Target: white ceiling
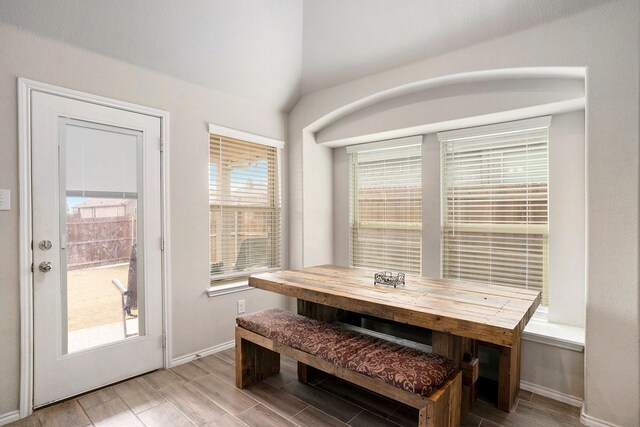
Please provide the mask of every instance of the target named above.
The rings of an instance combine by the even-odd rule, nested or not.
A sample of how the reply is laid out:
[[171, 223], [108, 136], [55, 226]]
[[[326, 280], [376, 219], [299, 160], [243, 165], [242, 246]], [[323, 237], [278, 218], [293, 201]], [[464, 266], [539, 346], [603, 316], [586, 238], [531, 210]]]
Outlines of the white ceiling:
[[603, 0], [304, 0], [304, 12], [302, 93], [305, 94], [361, 77], [415, 62], [453, 50], [502, 36], [563, 17], [603, 3]]
[[301, 75], [302, 9], [301, 0], [0, 0], [0, 20], [39, 34], [204, 86], [266, 106], [286, 109], [299, 98], [299, 83]]
[[0, 0], [0, 21], [55, 39], [264, 105], [286, 111], [294, 105], [299, 96], [360, 77], [389, 69], [566, 16], [594, 6], [604, 0], [46, 0]]

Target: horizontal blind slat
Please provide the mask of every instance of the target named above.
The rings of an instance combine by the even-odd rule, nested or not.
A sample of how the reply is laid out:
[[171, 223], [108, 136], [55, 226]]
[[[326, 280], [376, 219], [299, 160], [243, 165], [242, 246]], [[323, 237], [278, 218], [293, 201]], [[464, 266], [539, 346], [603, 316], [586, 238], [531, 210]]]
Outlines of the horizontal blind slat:
[[210, 250], [210, 273], [212, 278], [238, 274], [243, 271], [260, 270], [267, 268], [279, 268], [281, 261], [281, 197], [279, 187], [279, 173], [278, 152], [277, 148], [212, 134], [210, 134], [209, 157]]
[[[440, 140], [441, 150], [443, 276], [450, 278], [477, 281], [541, 290], [545, 289], [547, 257], [548, 209], [548, 127], [528, 130], [521, 129], [495, 134], [470, 136], [459, 139]], [[546, 304], [546, 293], [543, 298]]]
[[422, 173], [421, 145], [411, 145], [368, 151], [361, 151], [350, 153], [350, 261], [352, 266], [402, 271], [408, 273], [419, 274], [421, 261]]

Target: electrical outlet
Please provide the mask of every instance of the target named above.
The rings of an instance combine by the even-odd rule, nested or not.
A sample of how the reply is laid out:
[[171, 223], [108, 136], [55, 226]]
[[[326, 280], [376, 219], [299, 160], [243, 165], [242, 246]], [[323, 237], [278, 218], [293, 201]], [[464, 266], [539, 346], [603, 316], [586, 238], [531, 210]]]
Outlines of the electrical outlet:
[[237, 301], [237, 313], [239, 314], [244, 313], [246, 308], [244, 299]]

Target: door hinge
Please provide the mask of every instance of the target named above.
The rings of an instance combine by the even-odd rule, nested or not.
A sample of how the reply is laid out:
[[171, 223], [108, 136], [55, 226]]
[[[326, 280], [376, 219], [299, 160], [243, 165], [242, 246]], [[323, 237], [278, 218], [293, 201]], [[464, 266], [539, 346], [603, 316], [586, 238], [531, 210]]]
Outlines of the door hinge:
[[163, 152], [164, 150], [164, 138], [162, 137], [160, 137], [160, 152]]
[[164, 238], [161, 238], [161, 242], [160, 247], [161, 245], [161, 251], [164, 251], [165, 249], [165, 242]]
[[166, 333], [163, 332], [162, 335], [162, 348], [165, 349], [166, 349]]
[[31, 271], [33, 274], [34, 270], [34, 265], [35, 264], [31, 263]]

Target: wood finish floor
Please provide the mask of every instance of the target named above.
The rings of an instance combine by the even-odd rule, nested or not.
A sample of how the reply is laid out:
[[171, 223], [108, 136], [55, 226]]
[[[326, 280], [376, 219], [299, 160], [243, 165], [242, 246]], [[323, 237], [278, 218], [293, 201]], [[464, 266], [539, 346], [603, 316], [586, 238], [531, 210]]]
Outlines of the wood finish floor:
[[[41, 427], [112, 426], [117, 427], [140, 426], [219, 426], [223, 427], [244, 426], [360, 426], [365, 427], [388, 426], [417, 426], [417, 413], [413, 409], [373, 394], [332, 377], [327, 378], [313, 385], [302, 384], [297, 381], [296, 364], [290, 359], [283, 357], [279, 374], [242, 391], [235, 388], [234, 348], [167, 370], [161, 370], [98, 390], [37, 411], [32, 416], [9, 425], [13, 427]], [[506, 413], [498, 410], [494, 404], [480, 398], [474, 408], [461, 423], [463, 427], [521, 426], [526, 427], [561, 426], [580, 426], [579, 409], [521, 390], [514, 412]]]

